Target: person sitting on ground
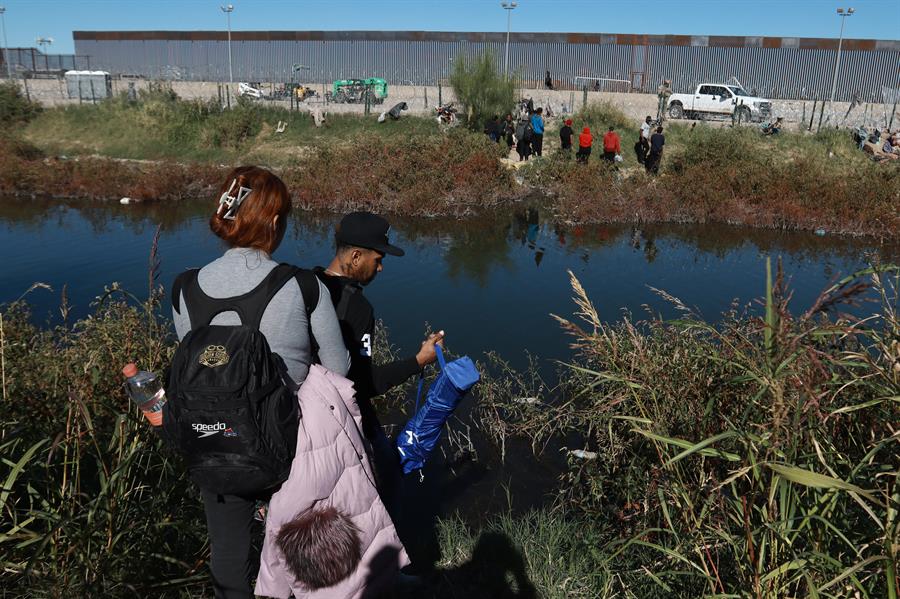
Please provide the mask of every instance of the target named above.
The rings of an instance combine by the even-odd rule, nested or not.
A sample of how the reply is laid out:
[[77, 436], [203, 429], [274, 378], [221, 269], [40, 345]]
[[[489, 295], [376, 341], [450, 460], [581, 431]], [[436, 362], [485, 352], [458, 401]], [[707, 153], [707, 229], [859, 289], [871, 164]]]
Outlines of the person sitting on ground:
[[591, 153], [592, 141], [593, 139], [589, 127], [584, 127], [582, 132], [579, 136], [579, 149], [576, 155], [577, 161], [580, 163], [587, 163]]
[[550, 90], [554, 89], [550, 71], [546, 71], [545, 80], [544, 79], [545, 88]]
[[781, 131], [783, 121], [783, 117], [778, 117], [774, 123], [770, 122], [763, 125], [762, 130], [763, 135], [776, 135]]
[[603, 159], [611, 163], [615, 162], [615, 157], [621, 153], [620, 140], [618, 134], [614, 132], [614, 127], [610, 126], [607, 133], [603, 136]]
[[571, 118], [564, 121], [564, 125], [559, 131], [561, 147], [561, 150], [571, 157], [572, 144], [573, 145], [574, 132], [571, 126], [573, 122]]

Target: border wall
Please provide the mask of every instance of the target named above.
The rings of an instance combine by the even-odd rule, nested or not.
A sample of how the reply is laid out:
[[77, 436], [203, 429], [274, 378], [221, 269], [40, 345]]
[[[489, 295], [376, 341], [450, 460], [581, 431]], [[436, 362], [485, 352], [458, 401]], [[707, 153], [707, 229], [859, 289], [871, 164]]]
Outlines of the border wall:
[[[624, 91], [653, 92], [662, 79], [671, 79], [676, 92], [690, 92], [701, 81], [729, 81], [735, 76], [747, 89], [772, 98], [795, 99], [829, 98], [838, 43], [837, 39], [807, 38], [551, 33], [513, 33], [510, 37], [509, 54], [510, 70], [518, 72], [529, 87], [541, 87], [547, 70], [560, 88], [574, 88], [576, 76], [621, 80]], [[506, 33], [384, 31], [235, 31], [231, 32], [234, 81], [305, 81], [323, 84], [341, 78], [380, 76], [392, 84], [431, 85], [447, 78], [455, 57], [492, 49], [503, 67]], [[91, 67], [119, 75], [186, 81], [228, 81], [228, 44], [226, 31], [77, 31], [73, 33], [76, 54], [90, 56]], [[855, 94], [863, 102], [882, 102], [882, 87], [900, 88], [900, 41], [844, 39], [842, 49], [836, 100], [850, 101]], [[302, 65], [302, 70], [294, 71], [292, 65]]]

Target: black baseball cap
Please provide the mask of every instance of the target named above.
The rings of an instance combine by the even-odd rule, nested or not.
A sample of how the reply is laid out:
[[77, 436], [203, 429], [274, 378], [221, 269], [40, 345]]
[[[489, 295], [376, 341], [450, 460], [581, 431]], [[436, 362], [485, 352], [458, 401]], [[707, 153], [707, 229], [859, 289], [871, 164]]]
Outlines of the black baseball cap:
[[398, 247], [391, 245], [388, 240], [388, 235], [390, 228], [388, 221], [377, 215], [369, 212], [362, 211], [349, 214], [343, 217], [336, 231], [336, 239], [339, 243], [375, 250], [385, 254], [397, 256], [403, 256], [405, 252]]

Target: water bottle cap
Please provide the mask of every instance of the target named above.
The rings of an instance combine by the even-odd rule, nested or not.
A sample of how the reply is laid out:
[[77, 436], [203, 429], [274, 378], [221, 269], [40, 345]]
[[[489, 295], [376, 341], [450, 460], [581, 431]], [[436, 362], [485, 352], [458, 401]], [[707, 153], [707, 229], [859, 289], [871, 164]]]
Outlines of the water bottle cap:
[[134, 376], [138, 373], [138, 369], [135, 363], [129, 363], [124, 366], [122, 370], [123, 375], [127, 378], [130, 378]]

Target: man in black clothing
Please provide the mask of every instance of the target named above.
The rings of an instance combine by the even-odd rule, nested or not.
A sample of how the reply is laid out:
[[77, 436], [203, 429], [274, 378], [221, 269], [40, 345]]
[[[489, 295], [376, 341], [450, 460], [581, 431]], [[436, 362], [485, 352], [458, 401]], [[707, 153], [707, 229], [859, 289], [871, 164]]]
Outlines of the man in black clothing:
[[569, 119], [564, 120], [564, 125], [559, 132], [561, 145], [561, 149], [567, 156], [571, 155], [574, 132], [571, 126], [573, 121]]
[[658, 126], [655, 133], [650, 137], [650, 151], [645, 162], [646, 171], [657, 175], [665, 142], [665, 138], [663, 134], [663, 128]]
[[336, 230], [336, 254], [327, 268], [315, 268], [316, 274], [328, 289], [338, 317], [344, 342], [351, 356], [351, 364], [348, 378], [353, 381], [361, 414], [364, 435], [376, 448], [386, 440], [371, 401], [375, 397], [384, 393], [422, 371], [425, 366], [436, 361], [435, 345], [443, 343], [443, 331], [431, 335], [423, 342], [419, 352], [414, 356], [387, 364], [375, 366], [372, 362], [375, 320], [373, 307], [363, 295], [363, 287], [369, 284], [382, 269], [382, 260], [385, 255], [404, 256], [403, 250], [388, 243], [389, 223], [380, 216], [367, 212], [355, 212], [344, 217]]

